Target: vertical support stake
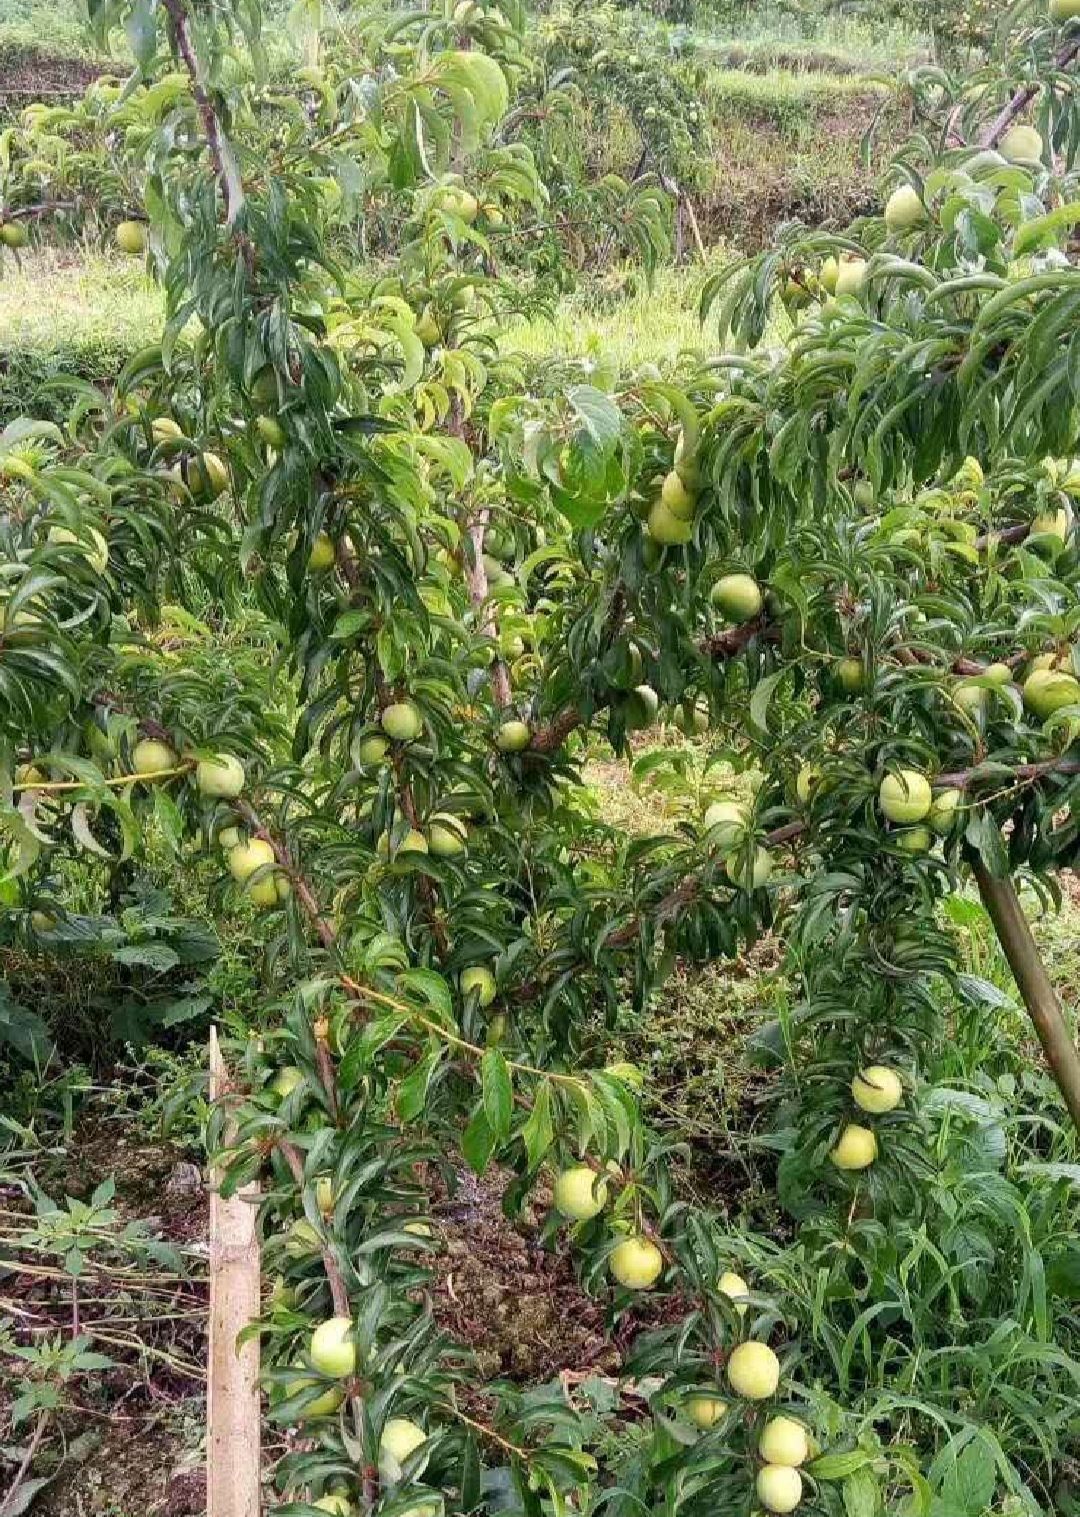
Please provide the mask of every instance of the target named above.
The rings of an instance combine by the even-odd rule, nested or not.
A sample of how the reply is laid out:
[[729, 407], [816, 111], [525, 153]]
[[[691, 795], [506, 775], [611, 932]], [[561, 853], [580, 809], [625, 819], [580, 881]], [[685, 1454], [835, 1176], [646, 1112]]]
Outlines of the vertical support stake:
[[1064, 1017], [1060, 1002], [1047, 973], [1011, 878], [994, 878], [978, 856], [972, 856], [971, 863], [982, 901], [989, 915], [1043, 1049], [1052, 1074], [1075, 1125], [1080, 1131], [1080, 1056]]
[[[255, 1226], [257, 1185], [252, 1181], [226, 1200], [218, 1192], [219, 1174], [213, 1173], [210, 1184], [210, 1250], [209, 1355], [207, 1393], [207, 1517], [259, 1517], [261, 1506], [259, 1339], [254, 1335], [238, 1347], [238, 1336], [260, 1313], [260, 1251]], [[226, 1094], [227, 1080], [216, 1027], [210, 1029], [210, 1096], [215, 1102]]]

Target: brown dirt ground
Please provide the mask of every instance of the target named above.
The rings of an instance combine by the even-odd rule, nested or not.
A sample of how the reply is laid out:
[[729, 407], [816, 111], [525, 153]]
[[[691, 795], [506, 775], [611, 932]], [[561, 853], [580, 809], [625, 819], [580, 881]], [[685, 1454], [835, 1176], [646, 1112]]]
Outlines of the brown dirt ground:
[[[432, 1208], [443, 1246], [432, 1262], [431, 1304], [436, 1320], [448, 1335], [477, 1355], [477, 1387], [498, 1376], [526, 1385], [562, 1380], [567, 1388], [588, 1377], [616, 1375], [629, 1342], [643, 1329], [684, 1310], [673, 1298], [659, 1297], [608, 1330], [603, 1305], [580, 1289], [567, 1250], [550, 1250], [540, 1242], [540, 1218], [528, 1209], [517, 1223], [507, 1222], [500, 1205], [509, 1174], [495, 1168], [481, 1179], [463, 1171], [452, 1194], [433, 1186]], [[202, 1461], [205, 1409], [201, 1383], [161, 1362], [100, 1342], [117, 1367], [82, 1382], [59, 1421], [68, 1450], [67, 1460], [33, 1506], [34, 1517], [192, 1517], [206, 1506]], [[205, 1365], [205, 1289], [197, 1248], [206, 1238], [207, 1210], [204, 1189], [192, 1185], [191, 1158], [173, 1145], [142, 1142], [113, 1124], [82, 1132], [49, 1182], [54, 1192], [85, 1196], [105, 1175], [116, 1174], [118, 1208], [124, 1218], [150, 1218], [152, 1233], [194, 1253], [194, 1279], [176, 1287], [176, 1298], [163, 1304], [159, 1286], [121, 1291], [113, 1281], [91, 1276], [81, 1285], [85, 1327], [96, 1320], [90, 1299], [108, 1299], [107, 1312], [133, 1318], [132, 1330], [150, 1345], [193, 1365]], [[0, 1275], [0, 1294], [20, 1311], [20, 1339], [26, 1338], [26, 1324], [70, 1333], [70, 1288], [67, 1282], [34, 1279], [25, 1274]], [[5, 1427], [6, 1411], [18, 1389], [18, 1362], [0, 1356], [0, 1441], [11, 1449], [25, 1440], [28, 1430]], [[537, 1199], [542, 1213], [550, 1200], [541, 1189]], [[485, 1409], [478, 1391], [474, 1406]]]
[[41, 53], [33, 50], [0, 48], [0, 114], [7, 110], [14, 112], [33, 101], [70, 98], [81, 94], [93, 80], [109, 70], [109, 65], [89, 60]]

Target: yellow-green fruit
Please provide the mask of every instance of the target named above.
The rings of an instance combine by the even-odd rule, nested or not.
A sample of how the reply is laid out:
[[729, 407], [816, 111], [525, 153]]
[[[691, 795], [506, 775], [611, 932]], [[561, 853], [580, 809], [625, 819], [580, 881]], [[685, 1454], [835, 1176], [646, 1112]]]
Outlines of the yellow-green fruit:
[[321, 1244], [320, 1236], [310, 1222], [302, 1218], [292, 1224], [286, 1236], [285, 1251], [290, 1257], [298, 1259], [307, 1257], [319, 1251]]
[[845, 1126], [836, 1145], [831, 1152], [829, 1157], [834, 1165], [841, 1170], [859, 1171], [866, 1168], [874, 1162], [878, 1153], [876, 1137], [872, 1130], [858, 1124], [852, 1123]]
[[179, 424], [172, 417], [162, 416], [153, 419], [151, 423], [151, 433], [154, 444], [160, 444], [167, 441], [182, 440], [185, 434]]
[[439, 343], [442, 335], [440, 326], [433, 312], [430, 307], [425, 307], [420, 316], [416, 319], [414, 327], [415, 334], [426, 347], [432, 347]]
[[284, 1099], [304, 1083], [304, 1074], [297, 1066], [287, 1065], [280, 1068], [270, 1082], [267, 1088], [281, 1099]]
[[315, 1510], [328, 1514], [332, 1517], [354, 1517], [356, 1509], [342, 1493], [332, 1493], [323, 1496], [311, 1503]]
[[1080, 703], [1080, 682], [1072, 675], [1055, 669], [1037, 669], [1027, 677], [1023, 686], [1024, 704], [1032, 714], [1044, 720], [1063, 707]]
[[[307, 1404], [299, 1415], [305, 1419], [332, 1415], [342, 1404], [345, 1394], [344, 1388], [337, 1386], [328, 1386], [320, 1394]], [[307, 1388], [321, 1383], [309, 1374], [299, 1374], [283, 1384], [282, 1395], [288, 1398], [299, 1394]]]
[[693, 534], [693, 520], [684, 520], [673, 513], [666, 507], [662, 499], [658, 499], [653, 505], [648, 513], [647, 526], [651, 538], [657, 543], [663, 546], [672, 546], [685, 545], [691, 541]]
[[770, 1419], [763, 1428], [758, 1444], [759, 1455], [767, 1464], [791, 1467], [799, 1466], [807, 1459], [809, 1452], [809, 1442], [805, 1428], [793, 1419], [782, 1415]]
[[836, 664], [836, 677], [843, 691], [848, 694], [855, 694], [863, 689], [865, 682], [865, 670], [861, 660], [853, 657], [845, 657]]
[[229, 478], [227, 466], [219, 456], [206, 450], [190, 460], [188, 465], [187, 480], [188, 488], [195, 497], [206, 500], [216, 500], [228, 486]]
[[499, 650], [502, 658], [513, 661], [522, 656], [525, 651], [525, 644], [523, 638], [519, 635], [511, 633], [501, 633], [499, 640]]
[[455, 857], [465, 852], [467, 844], [467, 830], [463, 821], [454, 814], [439, 813], [431, 817], [427, 830], [428, 851], [435, 857]]
[[333, 1182], [331, 1176], [325, 1175], [317, 1178], [315, 1186], [315, 1200], [321, 1215], [325, 1217], [332, 1215], [334, 1207]]
[[744, 573], [733, 573], [721, 577], [713, 586], [710, 593], [710, 603], [728, 619], [740, 624], [750, 620], [760, 614], [763, 603], [763, 596], [759, 585], [753, 577]]
[[745, 834], [748, 820], [746, 807], [737, 802], [720, 800], [709, 805], [704, 816], [704, 826], [712, 835], [712, 839], [718, 848], [728, 850], [736, 847]]
[[1040, 513], [1031, 521], [1030, 534], [1033, 537], [1053, 538], [1062, 543], [1066, 540], [1069, 530], [1069, 514], [1063, 507], [1055, 511]]
[[64, 527], [54, 526], [49, 530], [48, 539], [50, 543], [61, 545], [70, 544], [76, 546], [96, 573], [104, 574], [109, 562], [109, 549], [105, 537], [94, 527], [85, 528], [78, 534]]
[[261, 407], [268, 407], [279, 401], [279, 393], [277, 376], [273, 367], [268, 364], [259, 370], [252, 381], [250, 388], [250, 396], [253, 403]]
[[114, 234], [116, 245], [125, 253], [132, 256], [137, 256], [145, 253], [147, 242], [146, 228], [143, 223], [131, 220], [125, 220], [118, 224]]
[[29, 241], [29, 235], [26, 227], [18, 222], [8, 222], [0, 226], [0, 241], [5, 246], [12, 249], [20, 249], [26, 247]]
[[748, 1302], [742, 1299], [748, 1296], [750, 1288], [746, 1281], [737, 1273], [729, 1270], [722, 1273], [717, 1283], [717, 1288], [719, 1292], [736, 1303], [736, 1310], [740, 1316], [745, 1316], [748, 1309]]
[[821, 778], [821, 771], [817, 766], [810, 764], [804, 764], [798, 772], [795, 789], [798, 801], [803, 805], [807, 805]]
[[356, 761], [363, 766], [381, 763], [385, 758], [388, 751], [388, 742], [382, 735], [374, 734], [363, 739], [359, 744], [356, 750]]
[[658, 1247], [649, 1239], [639, 1235], [632, 1235], [621, 1240], [615, 1247], [609, 1257], [609, 1268], [616, 1281], [627, 1289], [638, 1290], [650, 1288], [660, 1276], [663, 1268], [663, 1257]]
[[766, 847], [758, 846], [753, 851], [749, 862], [741, 849], [728, 855], [725, 861], [725, 870], [732, 882], [745, 891], [761, 889], [767, 882], [772, 874], [772, 858]]
[[231, 875], [238, 883], [243, 884], [259, 870], [276, 861], [273, 846], [267, 840], [260, 838], [252, 838], [231, 849], [228, 855], [228, 865]]
[[334, 1317], [322, 1323], [313, 1331], [309, 1349], [312, 1364], [323, 1374], [343, 1379], [355, 1373], [357, 1360], [356, 1348], [353, 1336], [353, 1324], [350, 1317]]
[[766, 1510], [776, 1513], [791, 1513], [798, 1505], [802, 1496], [802, 1478], [799, 1470], [791, 1466], [776, 1464], [767, 1464], [758, 1471], [755, 1487], [758, 1499]]
[[383, 729], [389, 737], [395, 741], [405, 743], [413, 741], [420, 735], [423, 727], [423, 721], [419, 710], [413, 702], [407, 700], [390, 704], [382, 711], [380, 720]]
[[875, 505], [875, 496], [873, 484], [868, 480], [858, 480], [852, 488], [852, 493], [855, 504], [862, 510], [869, 510]]
[[1012, 682], [1012, 671], [1009, 665], [1003, 662], [992, 662], [983, 671], [983, 677], [991, 682], [995, 687], [1000, 687]]
[[1048, 16], [1050, 20], [1059, 23], [1073, 19], [1080, 15], [1080, 0], [1049, 0]]
[[574, 1221], [586, 1221], [596, 1217], [606, 1205], [608, 1194], [607, 1183], [589, 1166], [582, 1165], [573, 1167], [559, 1174], [554, 1187], [554, 1205], [563, 1216]]
[[780, 1363], [774, 1351], [766, 1344], [750, 1340], [740, 1344], [732, 1351], [727, 1364], [727, 1379], [733, 1390], [741, 1397], [752, 1400], [766, 1399], [775, 1393], [780, 1379]]
[[655, 719], [659, 708], [659, 698], [656, 691], [649, 685], [643, 684], [636, 687], [632, 693], [627, 708], [627, 725], [634, 730], [641, 730], [650, 726]]
[[851, 1084], [852, 1098], [860, 1109], [872, 1114], [886, 1114], [899, 1106], [903, 1098], [903, 1085], [896, 1071], [886, 1066], [871, 1065], [854, 1074]]
[[178, 762], [177, 755], [170, 745], [160, 740], [146, 738], [136, 743], [132, 751], [132, 768], [135, 774], [146, 775], [175, 768]]
[[531, 740], [531, 732], [527, 723], [520, 720], [510, 720], [503, 723], [498, 730], [495, 740], [496, 746], [501, 753], [518, 753], [527, 749]]
[[933, 800], [927, 818], [929, 825], [936, 834], [945, 835], [951, 831], [957, 819], [958, 811], [962, 801], [962, 793], [959, 789], [948, 788], [934, 794]]
[[311, 573], [321, 573], [333, 567], [336, 561], [337, 549], [334, 541], [326, 532], [319, 532], [313, 542], [307, 559], [307, 570]]
[[708, 1430], [726, 1414], [728, 1404], [718, 1397], [710, 1395], [694, 1395], [686, 1401], [684, 1409], [689, 1420], [699, 1429]]
[[819, 284], [826, 293], [831, 295], [835, 293], [839, 270], [839, 264], [836, 256], [830, 255], [822, 264], [819, 274]]
[[462, 971], [459, 982], [462, 994], [466, 999], [474, 996], [480, 1008], [486, 1008], [494, 1002], [498, 990], [494, 974], [486, 966], [472, 966]]
[[843, 258], [839, 264], [833, 292], [837, 296], [858, 294], [865, 282], [867, 266], [864, 258]]
[[397, 852], [407, 851], [427, 854], [429, 850], [428, 840], [419, 830], [410, 828], [402, 836], [397, 846]]
[[917, 191], [911, 185], [900, 185], [889, 197], [884, 208], [884, 217], [887, 230], [891, 233], [903, 233], [923, 224], [927, 219], [926, 209]]
[[407, 1418], [390, 1418], [385, 1425], [380, 1442], [378, 1459], [380, 1476], [388, 1483], [394, 1483], [401, 1479], [403, 1464], [427, 1441], [427, 1435], [419, 1425]]
[[475, 221], [479, 210], [479, 204], [476, 197], [466, 189], [450, 187], [441, 193], [439, 199], [441, 208], [470, 224]]
[[286, 434], [280, 423], [274, 418], [266, 416], [258, 416], [256, 420], [256, 428], [262, 440], [270, 447], [279, 451], [286, 445]]
[[962, 682], [953, 690], [953, 700], [956, 706], [973, 718], [978, 717], [984, 710], [987, 700], [987, 693], [985, 688], [974, 683]]
[[878, 794], [879, 807], [886, 818], [894, 823], [908, 825], [922, 821], [928, 816], [932, 803], [932, 791], [926, 776], [912, 769], [903, 769], [896, 773], [886, 775], [881, 782]]
[[997, 150], [1009, 161], [1015, 163], [1035, 163], [1041, 160], [1043, 152], [1043, 141], [1039, 132], [1029, 125], [1018, 124], [1011, 127], [1000, 140]]
[[245, 785], [245, 771], [242, 763], [234, 755], [222, 753], [213, 759], [199, 760], [196, 770], [196, 781], [200, 793], [207, 797], [232, 799], [240, 795]]
[[683, 730], [690, 736], [700, 736], [708, 731], [711, 724], [708, 703], [703, 700], [692, 702], [688, 700], [683, 704], [682, 724]]
[[683, 521], [688, 521], [693, 517], [695, 506], [695, 496], [687, 487], [679, 473], [673, 469], [665, 476], [659, 500], [671, 514]]
[[900, 850], [909, 854], [916, 855], [928, 852], [934, 841], [929, 827], [922, 825], [916, 825], [902, 830], [892, 835], [891, 839]]

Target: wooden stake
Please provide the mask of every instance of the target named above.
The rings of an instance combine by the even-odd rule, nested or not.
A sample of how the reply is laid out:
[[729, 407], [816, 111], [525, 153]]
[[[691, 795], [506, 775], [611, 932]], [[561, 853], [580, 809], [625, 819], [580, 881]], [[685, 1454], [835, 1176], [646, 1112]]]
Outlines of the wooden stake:
[[1011, 878], [994, 878], [977, 855], [972, 855], [971, 862], [977, 885], [1040, 1041], [1052, 1074], [1076, 1127], [1080, 1131], [1080, 1056], [1063, 1014], [1061, 1004], [1045, 969]]
[[[259, 1341], [253, 1336], [237, 1348], [238, 1334], [260, 1314], [260, 1255], [255, 1227], [257, 1186], [252, 1181], [227, 1200], [217, 1193], [218, 1174], [211, 1175], [210, 1206], [210, 1254], [209, 1355], [207, 1394], [207, 1517], [260, 1517], [260, 1436]], [[210, 1031], [210, 1099], [219, 1100], [228, 1088], [216, 1027]]]

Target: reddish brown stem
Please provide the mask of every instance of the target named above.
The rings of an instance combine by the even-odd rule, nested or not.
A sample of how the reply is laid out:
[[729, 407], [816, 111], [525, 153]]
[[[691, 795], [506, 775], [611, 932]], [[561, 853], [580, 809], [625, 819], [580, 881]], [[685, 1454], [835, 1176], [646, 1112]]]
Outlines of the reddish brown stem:
[[[494, 608], [489, 598], [489, 584], [483, 558], [484, 540], [491, 511], [485, 507], [477, 511], [468, 524], [467, 531], [472, 550], [471, 555], [466, 555], [465, 574], [470, 601], [478, 615], [480, 631], [493, 639], [497, 639], [498, 631]], [[502, 658], [497, 656], [491, 667], [492, 691], [497, 705], [505, 710], [511, 703], [511, 691], [508, 668]]]
[[188, 17], [182, 0], [162, 0], [170, 19], [178, 51], [190, 79], [192, 94], [202, 122], [212, 163], [223, 193], [227, 226], [233, 225], [244, 203], [244, 192], [239, 175], [226, 148], [218, 116], [203, 81], [202, 74], [188, 31]]
[[[344, 1278], [332, 1249], [324, 1245], [321, 1250], [322, 1259], [330, 1290], [336, 1316], [352, 1318], [352, 1311]], [[302, 1188], [304, 1184], [304, 1167], [300, 1153], [292, 1143], [282, 1139], [277, 1145], [289, 1168], [298, 1187]]]
[[[994, 120], [983, 137], [982, 146], [989, 148], [996, 147], [1011, 124], [1035, 97], [1041, 86], [1041, 80], [1036, 80], [1017, 90], [1006, 105]], [[1080, 36], [1075, 36], [1063, 46], [1054, 59], [1054, 69], [1059, 71], [1069, 66], [1080, 51]]]
[[268, 842], [274, 851], [276, 861], [288, 877], [297, 896], [310, 918], [324, 948], [333, 948], [337, 936], [330, 922], [322, 915], [316, 897], [283, 843], [266, 826], [249, 803], [241, 801], [236, 807], [255, 835]]

